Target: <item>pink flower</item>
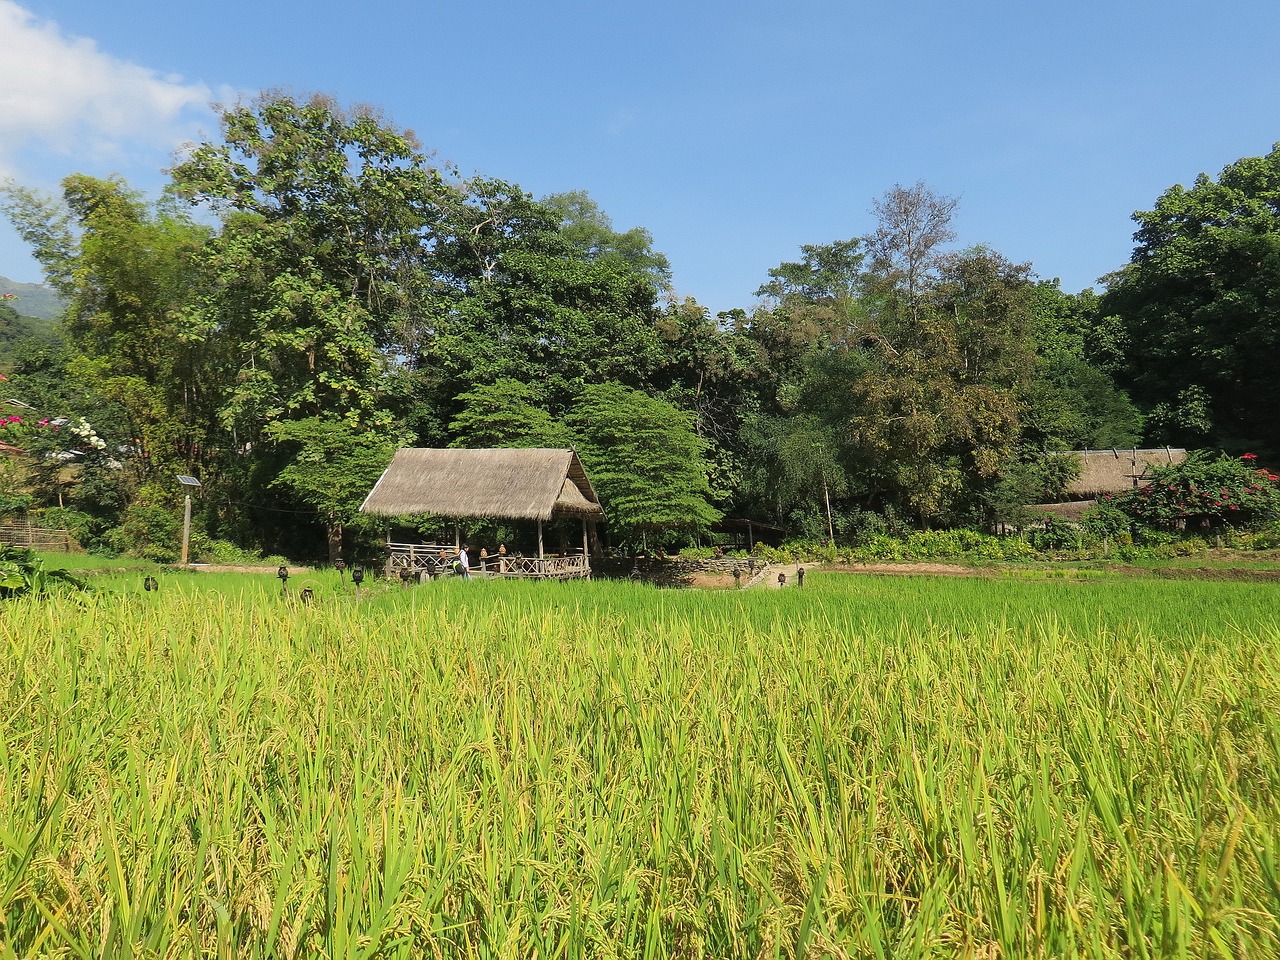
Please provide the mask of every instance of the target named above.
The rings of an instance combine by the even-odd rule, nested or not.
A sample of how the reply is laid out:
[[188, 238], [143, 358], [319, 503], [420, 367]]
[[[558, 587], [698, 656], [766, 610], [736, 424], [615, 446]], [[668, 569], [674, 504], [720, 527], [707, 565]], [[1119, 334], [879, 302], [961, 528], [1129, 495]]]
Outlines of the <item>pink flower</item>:
[[1247, 460], [1256, 460], [1258, 455], [1251, 453], [1247, 453], [1242, 455], [1242, 459]]

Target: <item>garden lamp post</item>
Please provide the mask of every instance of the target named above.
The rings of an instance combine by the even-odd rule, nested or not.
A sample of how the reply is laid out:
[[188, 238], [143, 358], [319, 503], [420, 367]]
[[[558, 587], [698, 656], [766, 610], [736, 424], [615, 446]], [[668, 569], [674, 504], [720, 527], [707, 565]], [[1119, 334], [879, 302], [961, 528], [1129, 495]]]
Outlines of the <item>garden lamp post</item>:
[[340, 575], [340, 579], [343, 585], [345, 585], [345, 576], [346, 564], [344, 559], [340, 558], [334, 564]]
[[289, 576], [289, 571], [287, 566], [281, 565], [276, 574], [281, 581], [282, 587], [282, 594], [287, 593], [287, 583]]
[[199, 480], [191, 476], [183, 475], [177, 475], [177, 479], [185, 491], [184, 506], [184, 514], [183, 537], [180, 562], [182, 566], [188, 565], [191, 518], [191, 494], [192, 490], [200, 488], [201, 484]]
[[360, 589], [360, 585], [364, 578], [365, 573], [363, 565], [357, 563], [352, 570], [352, 578], [357, 598], [359, 597]]

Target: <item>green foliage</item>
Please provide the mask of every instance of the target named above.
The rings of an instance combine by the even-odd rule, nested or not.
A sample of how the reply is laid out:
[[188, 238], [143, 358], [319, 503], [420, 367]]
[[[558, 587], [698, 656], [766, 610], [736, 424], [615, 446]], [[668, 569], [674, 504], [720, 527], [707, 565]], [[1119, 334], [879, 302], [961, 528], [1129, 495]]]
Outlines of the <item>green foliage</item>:
[[1126, 513], [1118, 508], [1110, 501], [1095, 504], [1081, 516], [1081, 525], [1088, 535], [1096, 541], [1108, 541], [1122, 542], [1124, 538], [1130, 536], [1133, 519]]
[[1280, 408], [1280, 383], [1274, 375], [1280, 331], [1280, 146], [1265, 156], [1240, 159], [1224, 169], [1216, 181], [1201, 173], [1189, 189], [1177, 184], [1159, 197], [1153, 210], [1135, 213], [1137, 244], [1130, 264], [1110, 278], [1098, 315], [1115, 318], [1124, 335], [1121, 371], [1135, 398], [1149, 411], [1149, 438], [1186, 447], [1206, 446], [1238, 451], [1252, 449], [1268, 455], [1280, 454], [1280, 427], [1273, 411]]
[[119, 553], [163, 563], [170, 563], [179, 560], [182, 534], [182, 515], [173, 498], [173, 494], [156, 485], [148, 485], [141, 488], [121, 516], [119, 523], [105, 538], [109, 546]]
[[370, 426], [390, 419], [380, 408], [380, 382], [387, 364], [381, 348], [392, 344], [397, 330], [415, 321], [421, 283], [422, 238], [447, 191], [439, 172], [429, 167], [411, 134], [398, 131], [370, 110], [344, 111], [323, 96], [300, 101], [284, 94], [266, 94], [252, 104], [239, 104], [222, 112], [224, 144], [203, 143], [172, 171], [176, 189], [191, 201], [221, 211], [224, 223], [203, 261], [209, 293], [190, 306], [188, 329], [222, 355], [229, 388], [219, 416], [245, 441], [255, 441], [268, 420], [339, 415]]
[[288, 459], [271, 485], [291, 491], [298, 501], [314, 508], [325, 522], [328, 534], [329, 560], [334, 561], [341, 555], [343, 527], [357, 519], [360, 505], [392, 458], [397, 443], [386, 434], [366, 430], [338, 418], [313, 418], [276, 422], [267, 426], [266, 435], [287, 452]]
[[579, 440], [578, 450], [612, 527], [625, 539], [638, 540], [644, 531], [677, 531], [688, 535], [704, 530], [722, 515], [708, 501], [710, 494], [706, 443], [697, 436], [691, 416], [663, 401], [617, 384], [604, 384], [588, 387], [566, 420]]
[[190, 543], [190, 559], [194, 562], [210, 564], [237, 566], [277, 566], [289, 563], [283, 556], [264, 556], [258, 551], [241, 547], [228, 541], [210, 537], [201, 531], [192, 531]]
[[93, 547], [104, 531], [104, 526], [101, 518], [92, 514], [66, 507], [46, 507], [33, 514], [32, 521], [35, 525], [55, 529], [65, 529], [77, 543], [86, 548]]
[[478, 386], [457, 398], [461, 408], [449, 426], [455, 438], [449, 445], [466, 448], [537, 447], [567, 447], [572, 445], [568, 429], [545, 410], [546, 388], [504, 377], [491, 384]]
[[65, 570], [47, 570], [43, 561], [31, 551], [0, 544], [0, 599], [10, 599], [21, 596], [45, 594], [57, 588], [65, 587], [81, 590], [86, 589], [86, 584]]
[[1084, 544], [1085, 532], [1081, 526], [1055, 518], [1051, 515], [1044, 515], [1041, 519], [1039, 525], [1029, 531], [1029, 542], [1034, 549], [1042, 553], [1052, 554], [1064, 551], [1078, 550]]
[[1246, 528], [1265, 524], [1280, 517], [1280, 476], [1256, 465], [1256, 457], [1249, 453], [1240, 458], [1193, 453], [1183, 463], [1154, 468], [1146, 485], [1110, 498], [1108, 503], [1137, 522], [1157, 529], [1194, 528], [1227, 524]]
[[640, 226], [622, 233], [614, 231], [611, 219], [585, 191], [569, 191], [544, 197], [539, 203], [560, 218], [560, 234], [584, 259], [591, 260], [619, 259], [636, 273], [648, 277], [656, 292], [669, 292], [671, 285], [671, 268], [666, 256], [652, 249], [652, 234]]

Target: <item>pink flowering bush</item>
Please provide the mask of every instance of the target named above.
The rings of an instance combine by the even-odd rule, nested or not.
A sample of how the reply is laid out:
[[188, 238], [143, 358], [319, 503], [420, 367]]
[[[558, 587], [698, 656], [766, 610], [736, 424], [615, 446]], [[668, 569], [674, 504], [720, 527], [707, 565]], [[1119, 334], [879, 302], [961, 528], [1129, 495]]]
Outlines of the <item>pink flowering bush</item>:
[[1250, 453], [1238, 458], [1192, 454], [1184, 463], [1153, 469], [1150, 484], [1110, 498], [1108, 503], [1141, 524], [1159, 529], [1198, 528], [1226, 525], [1241, 528], [1257, 527], [1280, 517], [1280, 474], [1257, 466], [1257, 456]]

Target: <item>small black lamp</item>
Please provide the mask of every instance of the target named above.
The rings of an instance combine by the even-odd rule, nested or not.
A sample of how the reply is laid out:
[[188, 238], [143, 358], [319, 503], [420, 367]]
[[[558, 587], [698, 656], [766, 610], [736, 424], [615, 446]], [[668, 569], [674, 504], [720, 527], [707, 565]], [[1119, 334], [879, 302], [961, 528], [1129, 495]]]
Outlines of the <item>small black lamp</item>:
[[311, 586], [305, 586], [300, 592], [300, 599], [304, 605], [309, 605], [313, 598], [313, 590]]
[[787, 578], [786, 573], [780, 572], [777, 577], [778, 587], [785, 587]]
[[340, 558], [335, 561], [334, 568], [339, 572], [341, 581], [345, 584], [345, 579], [346, 563], [344, 559]]
[[739, 566], [735, 566], [732, 571], [732, 573], [735, 583], [735, 588], [741, 588], [741, 581], [742, 571]]
[[289, 577], [289, 571], [287, 566], [281, 565], [278, 569], [276, 576], [280, 579], [282, 586], [282, 592], [287, 591], [287, 581]]
[[148, 592], [158, 591], [158, 580], [153, 576], [149, 575], [145, 577], [143, 582], [144, 590]]

